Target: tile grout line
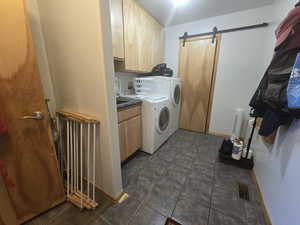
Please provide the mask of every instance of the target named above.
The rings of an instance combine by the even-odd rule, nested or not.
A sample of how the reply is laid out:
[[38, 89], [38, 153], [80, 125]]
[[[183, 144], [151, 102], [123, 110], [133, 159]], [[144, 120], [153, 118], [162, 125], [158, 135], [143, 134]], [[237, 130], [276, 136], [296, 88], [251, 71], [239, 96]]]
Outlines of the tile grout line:
[[138, 214], [138, 212], [141, 208], [144, 202], [144, 200], [140, 201], [140, 203], [136, 210], [134, 212], [131, 218], [131, 219], [128, 220], [128, 224], [127, 222], [126, 225], [130, 225], [130, 224]]
[[104, 218], [101, 214], [99, 218], [101, 219], [109, 225], [113, 225], [106, 219], [105, 220], [105, 216]]
[[207, 225], [209, 225], [210, 221], [210, 219], [212, 211], [212, 202], [214, 190], [215, 182], [216, 170], [217, 162], [217, 158], [215, 162], [214, 162], [213, 177], [212, 187], [210, 200], [209, 213], [208, 218]]
[[[187, 183], [189, 179], [189, 175], [187, 175], [184, 183], [182, 186], [180, 193], [175, 204], [175, 206], [173, 210], [172, 209], [171, 218], [172, 218], [174, 214], [174, 212], [179, 201], [181, 197], [184, 190], [184, 188]], [[194, 161], [193, 163], [193, 167], [192, 170], [194, 167]]]
[[182, 195], [183, 190], [185, 185], [186, 185], [188, 178], [186, 178], [185, 183], [184, 181], [183, 187], [182, 187], [179, 195], [177, 199], [173, 210], [172, 211], [170, 218], [172, 218], [177, 205]]
[[179, 195], [176, 202], [173, 210], [172, 211], [170, 218], [172, 218], [177, 205], [181, 197], [185, 186], [188, 180], [188, 176], [187, 175], [184, 183], [185, 184], [183, 184]]

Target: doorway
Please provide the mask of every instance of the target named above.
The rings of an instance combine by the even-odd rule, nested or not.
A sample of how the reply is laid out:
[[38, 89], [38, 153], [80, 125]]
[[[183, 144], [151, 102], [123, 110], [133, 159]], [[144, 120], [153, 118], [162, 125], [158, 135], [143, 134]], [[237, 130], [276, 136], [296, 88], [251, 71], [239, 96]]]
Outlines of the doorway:
[[212, 36], [205, 36], [194, 38], [189, 38], [185, 40], [185, 45], [182, 40], [180, 44], [179, 63], [179, 74], [182, 84], [182, 98], [180, 118], [180, 128], [187, 130], [198, 132], [206, 133], [209, 131], [210, 117], [213, 98], [216, 69], [218, 61], [219, 50], [221, 35], [217, 35], [214, 41]]

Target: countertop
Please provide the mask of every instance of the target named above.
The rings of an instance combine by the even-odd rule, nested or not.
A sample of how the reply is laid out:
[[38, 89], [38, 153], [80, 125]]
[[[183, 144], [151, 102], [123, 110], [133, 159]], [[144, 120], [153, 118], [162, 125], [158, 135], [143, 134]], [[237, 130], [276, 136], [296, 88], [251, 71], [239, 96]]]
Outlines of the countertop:
[[117, 107], [118, 111], [122, 110], [129, 107], [137, 105], [142, 104], [142, 101], [138, 99], [129, 98], [125, 97], [119, 97], [115, 100], [127, 101], [126, 102], [119, 104], [117, 104]]

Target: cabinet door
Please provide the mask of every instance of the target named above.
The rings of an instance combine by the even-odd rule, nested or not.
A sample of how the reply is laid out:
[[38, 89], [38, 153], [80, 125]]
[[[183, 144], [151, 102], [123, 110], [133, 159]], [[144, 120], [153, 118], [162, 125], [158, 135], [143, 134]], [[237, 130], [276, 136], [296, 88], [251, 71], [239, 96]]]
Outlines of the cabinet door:
[[152, 49], [153, 53], [152, 54], [152, 58], [154, 66], [159, 64], [163, 63], [164, 59], [164, 31], [162, 26], [155, 20], [153, 22], [153, 27], [152, 31], [153, 35], [153, 42], [152, 46], [154, 46]]
[[120, 153], [121, 161], [124, 161], [137, 151], [137, 150], [141, 148], [141, 116], [138, 116], [122, 122], [119, 125], [119, 135], [120, 149]]
[[129, 156], [130, 156], [136, 152], [140, 147], [141, 149], [141, 116], [138, 116], [126, 121], [127, 125], [127, 148]]
[[124, 59], [124, 41], [123, 22], [123, 5], [122, 0], [111, 0], [111, 15], [112, 31], [113, 51], [113, 56], [117, 59]]
[[141, 33], [140, 35], [139, 29], [142, 25], [142, 12], [140, 8], [136, 2], [132, 0], [123, 0], [124, 27], [124, 35], [125, 57], [125, 69], [128, 71], [139, 71], [140, 69], [139, 63], [140, 53], [140, 45], [142, 44], [141, 40]]
[[119, 137], [120, 151], [120, 155], [121, 161], [123, 161], [127, 159], [127, 154], [128, 156], [127, 149], [127, 143], [126, 139], [127, 139], [126, 131], [127, 125], [126, 121], [119, 124]]
[[134, 0], [123, 0], [124, 28], [124, 37], [125, 59], [125, 71], [142, 72], [151, 72], [152, 68], [156, 65], [163, 62], [162, 61], [164, 49], [163, 42], [163, 27], [147, 12]]

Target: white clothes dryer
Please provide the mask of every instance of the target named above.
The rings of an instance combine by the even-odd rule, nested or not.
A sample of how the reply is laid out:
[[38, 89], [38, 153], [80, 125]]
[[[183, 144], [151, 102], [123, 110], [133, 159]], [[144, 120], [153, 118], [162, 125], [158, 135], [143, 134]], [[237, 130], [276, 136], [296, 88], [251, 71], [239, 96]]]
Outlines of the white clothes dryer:
[[171, 78], [170, 85], [170, 93], [171, 111], [171, 116], [170, 131], [170, 135], [171, 135], [178, 130], [179, 126], [180, 113], [181, 103], [181, 82], [179, 78]]
[[152, 155], [169, 137], [169, 132], [170, 134], [169, 128], [171, 120], [170, 102], [167, 97], [161, 97], [158, 96], [154, 97], [146, 97], [141, 100], [143, 101], [142, 108], [142, 150]]

